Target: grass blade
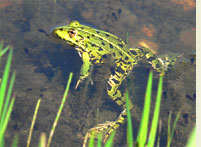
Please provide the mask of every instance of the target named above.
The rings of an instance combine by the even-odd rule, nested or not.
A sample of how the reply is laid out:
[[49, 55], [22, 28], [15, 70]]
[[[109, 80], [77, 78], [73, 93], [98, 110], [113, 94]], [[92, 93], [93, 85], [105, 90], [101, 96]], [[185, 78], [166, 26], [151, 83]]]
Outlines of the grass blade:
[[2, 112], [3, 108], [2, 108], [3, 106], [5, 95], [7, 87], [8, 80], [10, 68], [12, 59], [13, 49], [10, 49], [7, 61], [5, 66], [3, 75], [2, 80], [0, 86], [0, 117], [2, 116]]
[[46, 134], [45, 133], [41, 133], [40, 138], [40, 139], [38, 147], [46, 147]]
[[29, 135], [27, 141], [27, 147], [29, 147], [31, 140], [32, 133], [35, 123], [38, 111], [40, 104], [41, 100], [40, 98], [37, 102], [37, 103], [34, 113], [33, 118], [29, 132]]
[[90, 136], [89, 143], [89, 147], [94, 147], [94, 143], [95, 137], [94, 135], [96, 135], [94, 133], [96, 132], [92, 132], [92, 135]]
[[70, 73], [66, 88], [63, 96], [61, 104], [57, 113], [57, 115], [54, 122], [51, 130], [49, 136], [48, 140], [47, 147], [49, 147], [53, 136], [54, 132], [60, 116], [65, 102], [67, 97], [68, 91], [69, 91], [70, 85], [72, 79], [73, 73]]
[[17, 135], [15, 135], [13, 140], [12, 147], [17, 147], [18, 146], [19, 136]]
[[15, 71], [12, 75], [9, 85], [9, 86], [6, 99], [5, 98], [5, 103], [4, 103], [2, 115], [1, 116], [0, 125], [1, 127], [4, 122], [5, 117], [7, 110], [9, 104], [12, 91], [13, 85], [14, 85], [15, 77]]
[[160, 106], [162, 93], [163, 81], [163, 75], [162, 77], [161, 75], [159, 80], [157, 93], [156, 102], [155, 106], [154, 113], [152, 121], [152, 124], [149, 137], [148, 144], [147, 143], [148, 147], [153, 147], [154, 145], [155, 140], [156, 136], [157, 129], [159, 116], [160, 110]]
[[147, 85], [145, 97], [144, 107], [142, 115], [141, 124], [140, 122], [140, 127], [137, 138], [137, 145], [140, 147], [142, 146], [143, 147], [145, 146], [145, 144], [147, 136], [148, 126], [149, 117], [150, 107], [151, 101], [152, 85], [152, 79], [153, 75], [152, 71], [150, 71]]
[[[7, 52], [8, 49], [9, 51], [10, 47], [11, 46], [8, 46], [2, 50], [0, 50], [0, 56], [1, 56]], [[0, 47], [1, 48], [4, 46]]]
[[196, 125], [193, 129], [193, 130], [188, 140], [187, 147], [196, 147]]
[[97, 147], [101, 147], [102, 141], [102, 134], [100, 132], [98, 136]]
[[132, 127], [132, 123], [130, 111], [129, 107], [130, 109], [129, 104], [129, 94], [127, 89], [126, 94], [126, 102], [127, 116], [127, 143], [128, 147], [133, 147], [133, 136]]
[[4, 122], [1, 127], [0, 132], [0, 136], [1, 138], [4, 134], [7, 127], [7, 126], [10, 116], [14, 103], [15, 99], [14, 96], [11, 100], [10, 104], [8, 108], [8, 109]]
[[113, 145], [113, 141], [116, 131], [113, 131], [106, 143], [105, 142], [105, 147], [111, 147]]
[[174, 131], [176, 127], [176, 125], [180, 115], [180, 112], [178, 112], [174, 122], [173, 125], [173, 127], [171, 131], [170, 130], [170, 125], [172, 112], [170, 111], [169, 117], [168, 120], [168, 134], [167, 147], [171, 147], [170, 146], [174, 133]]

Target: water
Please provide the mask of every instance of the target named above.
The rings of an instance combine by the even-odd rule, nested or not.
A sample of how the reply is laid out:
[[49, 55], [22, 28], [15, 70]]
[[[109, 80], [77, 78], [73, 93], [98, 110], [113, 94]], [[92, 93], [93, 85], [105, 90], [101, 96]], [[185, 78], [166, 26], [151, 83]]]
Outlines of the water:
[[[97, 1], [69, 0], [52, 0], [46, 1], [40, 0], [36, 1], [26, 0], [0, 0], [0, 39], [6, 44], [14, 46], [14, 55], [12, 69], [17, 71], [17, 75], [14, 90], [16, 96], [16, 100], [6, 135], [6, 147], [10, 145], [15, 134], [20, 135], [19, 146], [25, 146], [32, 117], [35, 105], [38, 98], [42, 98], [42, 100], [32, 137], [31, 146], [37, 146], [39, 138], [41, 132], [49, 133], [52, 124], [59, 106], [68, 76], [70, 72], [74, 73], [73, 81], [71, 85], [70, 93], [52, 141], [52, 146], [56, 147], [65, 146], [82, 146], [82, 141], [81, 137], [84, 136], [87, 130], [96, 124], [115, 119], [121, 111], [113, 102], [108, 99], [105, 86], [110, 72], [111, 64], [106, 64], [100, 67], [95, 67], [92, 76], [95, 85], [87, 85], [87, 82], [81, 84], [79, 90], [74, 90], [75, 85], [79, 76], [79, 72], [82, 62], [76, 51], [71, 47], [51, 37], [50, 33], [53, 27], [69, 23], [72, 20], [77, 20], [84, 24], [100, 29], [108, 31], [125, 40], [125, 33], [129, 32], [128, 42], [130, 47], [133, 47], [145, 44], [151, 48], [159, 55], [164, 54], [175, 53], [184, 54], [171, 71], [166, 74], [164, 84], [164, 90], [161, 108], [161, 117], [163, 124], [161, 146], [166, 145], [167, 121], [169, 110], [173, 111], [173, 118], [175, 118], [177, 112], [181, 109], [181, 116], [177, 125], [176, 132], [171, 146], [184, 146], [187, 138], [195, 123], [195, 64], [193, 60], [195, 52], [195, 0], [186, 0], [183, 3], [177, 0], [165, 1], [154, 0], [148, 1], [133, 1], [125, 0], [113, 1], [101, 0]], [[132, 111], [134, 130], [136, 135], [140, 119], [149, 68], [143, 61], [133, 71], [124, 83], [125, 87], [129, 85], [130, 94], [134, 105], [134, 110]], [[125, 125], [119, 129], [116, 135], [115, 146], [126, 146], [125, 138], [126, 130]], [[153, 91], [154, 99], [157, 86], [158, 75], [155, 72]]]

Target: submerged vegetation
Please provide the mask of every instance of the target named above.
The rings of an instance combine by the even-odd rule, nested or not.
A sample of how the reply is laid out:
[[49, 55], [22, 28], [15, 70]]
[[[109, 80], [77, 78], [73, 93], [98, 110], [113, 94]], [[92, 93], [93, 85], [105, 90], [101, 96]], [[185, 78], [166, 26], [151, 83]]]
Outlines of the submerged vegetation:
[[[159, 119], [161, 98], [163, 81], [163, 76], [160, 76], [158, 87], [157, 96], [153, 116], [150, 131], [148, 127], [150, 111], [152, 88], [152, 71], [151, 71], [148, 78], [147, 87], [145, 95], [144, 107], [141, 120], [138, 134], [136, 140], [134, 140], [133, 135], [132, 122], [131, 115], [129, 109], [129, 95], [127, 90], [126, 93], [126, 104], [128, 112], [127, 113], [127, 146], [130, 147], [136, 146], [143, 147], [145, 146], [152, 147], [156, 145], [159, 147], [160, 139], [160, 134], [161, 128], [159, 124]], [[15, 72], [13, 72], [9, 81], [10, 70], [13, 52], [13, 48], [9, 46], [3, 48], [3, 43], [0, 43], [0, 60], [3, 55], [9, 51], [8, 55], [2, 78], [0, 80], [0, 146], [3, 147], [5, 146], [4, 139], [6, 130], [15, 99], [15, 96], [12, 96], [12, 91], [15, 79]], [[46, 133], [41, 133], [39, 144], [38, 147], [49, 147], [59, 119], [67, 97], [69, 89], [73, 74], [70, 73], [66, 88], [63, 97], [62, 101], [58, 110], [58, 112], [49, 135], [49, 137], [46, 142]], [[177, 115], [173, 125], [172, 129], [170, 128], [171, 116], [171, 111], [168, 118], [167, 143], [167, 147], [169, 147], [173, 138], [175, 128], [180, 115], [180, 111]], [[29, 136], [27, 140], [27, 147], [29, 147], [31, 140], [32, 133], [35, 122], [36, 121], [41, 99], [39, 99], [36, 106], [31, 125], [29, 133]], [[193, 131], [188, 141], [187, 147], [195, 147], [195, 139], [196, 127], [194, 127]], [[105, 144], [105, 147], [111, 147], [114, 143], [115, 132], [113, 132]], [[95, 139], [93, 135], [92, 135], [89, 141], [88, 147], [93, 147], [95, 143]], [[97, 146], [100, 147], [102, 146], [102, 135], [98, 135]], [[18, 136], [14, 136], [12, 147], [17, 147], [18, 141]], [[159, 133], [157, 134], [157, 128]]]

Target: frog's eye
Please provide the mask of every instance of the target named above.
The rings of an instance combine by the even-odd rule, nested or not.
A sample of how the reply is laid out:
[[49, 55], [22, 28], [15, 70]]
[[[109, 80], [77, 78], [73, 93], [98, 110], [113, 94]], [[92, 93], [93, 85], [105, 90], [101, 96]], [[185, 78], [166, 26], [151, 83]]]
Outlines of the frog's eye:
[[68, 31], [69, 36], [72, 38], [76, 36], [77, 35], [77, 31], [73, 30], [69, 30], [71, 31]]

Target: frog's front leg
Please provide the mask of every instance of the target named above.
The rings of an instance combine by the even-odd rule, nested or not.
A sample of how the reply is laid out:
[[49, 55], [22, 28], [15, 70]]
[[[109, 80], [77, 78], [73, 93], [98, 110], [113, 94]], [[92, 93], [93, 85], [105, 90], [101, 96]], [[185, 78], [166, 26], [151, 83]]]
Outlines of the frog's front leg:
[[[83, 53], [79, 52], [80, 57], [81, 56], [83, 63], [81, 67], [79, 80], [78, 81], [76, 85], [75, 89], [77, 89], [80, 83], [89, 76], [92, 70], [93, 66], [93, 63], [92, 65], [91, 60], [89, 54], [86, 52], [81, 52]], [[91, 82], [92, 84], [92, 81]]]

